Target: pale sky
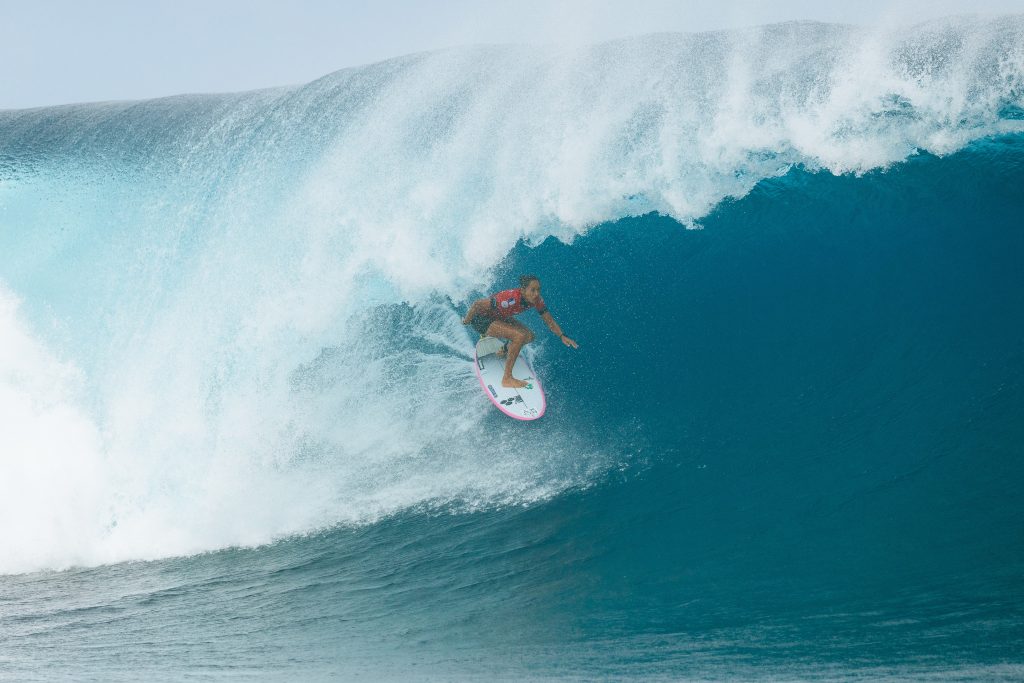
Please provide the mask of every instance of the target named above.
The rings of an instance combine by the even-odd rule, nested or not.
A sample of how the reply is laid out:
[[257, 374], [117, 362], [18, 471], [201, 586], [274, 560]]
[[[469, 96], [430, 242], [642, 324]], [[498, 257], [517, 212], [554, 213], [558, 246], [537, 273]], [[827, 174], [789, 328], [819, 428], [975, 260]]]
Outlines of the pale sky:
[[341, 68], [365, 64], [408, 53], [461, 45], [486, 43], [591, 42], [661, 31], [703, 31], [799, 19], [862, 24], [909, 23], [950, 14], [976, 13], [1024, 13], [1024, 0], [777, 0], [773, 3], [762, 0], [562, 0], [474, 1], [386, 0], [359, 2], [347, 0], [111, 0], [0, 0], [0, 110], [89, 101], [140, 99], [185, 93], [237, 91], [307, 82]]

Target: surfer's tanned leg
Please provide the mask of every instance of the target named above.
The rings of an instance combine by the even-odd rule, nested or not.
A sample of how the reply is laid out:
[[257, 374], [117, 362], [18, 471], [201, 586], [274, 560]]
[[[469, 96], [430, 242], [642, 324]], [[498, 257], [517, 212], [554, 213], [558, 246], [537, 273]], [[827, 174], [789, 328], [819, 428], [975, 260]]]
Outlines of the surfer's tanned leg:
[[527, 386], [528, 382], [514, 378], [512, 374], [512, 370], [523, 346], [534, 339], [533, 332], [517, 321], [511, 320], [509, 321], [493, 321], [487, 330], [487, 335], [509, 340], [504, 375], [502, 379], [502, 386], [510, 388], [521, 388]]

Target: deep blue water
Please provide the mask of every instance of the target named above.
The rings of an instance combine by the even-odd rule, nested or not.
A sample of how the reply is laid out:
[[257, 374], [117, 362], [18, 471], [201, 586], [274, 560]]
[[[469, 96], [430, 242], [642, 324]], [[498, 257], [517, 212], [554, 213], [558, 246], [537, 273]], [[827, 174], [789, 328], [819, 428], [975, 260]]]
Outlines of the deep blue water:
[[[928, 122], [933, 109], [893, 114], [892, 97], [842, 123], [814, 155], [797, 143], [710, 153], [666, 174], [646, 156], [680, 130], [668, 112], [610, 116], [605, 133], [593, 136], [592, 165], [626, 170], [583, 180], [570, 171], [578, 152], [562, 150], [548, 166], [516, 174], [536, 131], [471, 160], [461, 141], [477, 125], [518, 128], [484, 106], [513, 79], [481, 82], [474, 54], [468, 75], [443, 60], [443, 107], [413, 107], [398, 121], [366, 123], [337, 104], [374, 107], [427, 95], [393, 94], [372, 74], [405, 69], [401, 62], [345, 72], [303, 89], [216, 98], [0, 113], [0, 372], [5, 427], [0, 512], [0, 678], [9, 680], [344, 679], [1020, 679], [1024, 673], [1024, 566], [1024, 135], [1016, 128], [1020, 71], [1001, 72], [991, 109]], [[470, 365], [472, 339], [457, 319], [474, 296], [508, 286], [524, 271], [539, 274], [552, 313], [581, 349], [563, 349], [534, 316], [534, 363], [548, 393], [549, 412], [537, 423], [511, 423], [480, 396]], [[950, 37], [1020, 35], [1020, 21], [912, 33], [954, 64], [984, 62]], [[755, 74], [748, 96], [800, 92], [805, 58], [762, 36], [759, 49], [794, 60], [779, 73]], [[688, 53], [697, 37], [637, 39], [632, 45], [645, 74]], [[359, 169], [345, 149], [401, 136], [408, 136]], [[811, 25], [767, 30], [809, 32], [825, 51], [846, 28]], [[619, 82], [600, 54], [571, 77]], [[943, 61], [924, 78], [907, 68], [920, 107]], [[539, 105], [557, 119], [580, 103], [571, 97]], [[713, 63], [675, 84], [691, 95]], [[897, 160], [868, 161], [863, 149], [884, 146]], [[403, 181], [440, 160], [452, 171]], [[951, 150], [934, 136], [970, 132]], [[313, 125], [319, 144], [298, 145]], [[267, 214], [284, 195], [293, 206]]]

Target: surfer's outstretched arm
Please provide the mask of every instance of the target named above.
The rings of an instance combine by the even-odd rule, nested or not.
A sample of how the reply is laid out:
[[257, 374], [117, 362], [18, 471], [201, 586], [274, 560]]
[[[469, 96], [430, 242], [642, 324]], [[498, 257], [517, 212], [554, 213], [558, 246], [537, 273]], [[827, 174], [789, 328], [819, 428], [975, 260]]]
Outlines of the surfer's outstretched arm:
[[541, 317], [549, 329], [561, 339], [562, 343], [571, 348], [578, 348], [578, 344], [572, 339], [566, 336], [558, 324], [554, 319], [550, 312], [546, 311], [540, 315]]

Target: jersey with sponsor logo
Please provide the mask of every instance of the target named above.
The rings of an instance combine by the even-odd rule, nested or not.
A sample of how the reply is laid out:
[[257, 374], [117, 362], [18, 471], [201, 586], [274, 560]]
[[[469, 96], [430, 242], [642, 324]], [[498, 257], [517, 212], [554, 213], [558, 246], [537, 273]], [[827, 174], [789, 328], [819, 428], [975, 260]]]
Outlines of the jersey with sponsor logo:
[[547, 309], [542, 297], [538, 296], [536, 302], [532, 304], [524, 300], [520, 289], [510, 289], [499, 292], [491, 297], [491, 312], [496, 315], [502, 318], [509, 318], [518, 314], [532, 307], [536, 309], [539, 315], [545, 313]]

